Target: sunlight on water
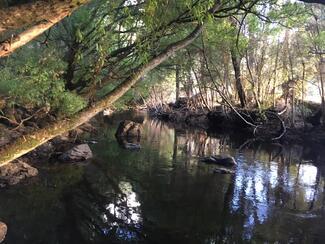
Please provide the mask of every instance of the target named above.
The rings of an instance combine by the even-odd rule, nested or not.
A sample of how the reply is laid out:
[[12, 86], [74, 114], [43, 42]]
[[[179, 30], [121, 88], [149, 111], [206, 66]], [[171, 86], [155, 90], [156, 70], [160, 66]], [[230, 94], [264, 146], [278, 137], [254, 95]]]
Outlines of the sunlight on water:
[[301, 165], [299, 171], [299, 176], [300, 174], [299, 180], [300, 184], [301, 184], [304, 186], [314, 186], [316, 182], [317, 172], [317, 167], [316, 167], [312, 165], [304, 164], [306, 165]]
[[[122, 191], [123, 195], [121, 198], [116, 201], [116, 203], [110, 203], [106, 206], [106, 210], [108, 210], [111, 214], [117, 218], [122, 220], [127, 224], [137, 224], [141, 222], [142, 221], [140, 212], [140, 208], [141, 204], [140, 203], [137, 199], [137, 195], [136, 194], [132, 189], [132, 185], [128, 182], [123, 182], [123, 181], [119, 183], [120, 190]], [[125, 205], [121, 206], [122, 201], [125, 201]]]

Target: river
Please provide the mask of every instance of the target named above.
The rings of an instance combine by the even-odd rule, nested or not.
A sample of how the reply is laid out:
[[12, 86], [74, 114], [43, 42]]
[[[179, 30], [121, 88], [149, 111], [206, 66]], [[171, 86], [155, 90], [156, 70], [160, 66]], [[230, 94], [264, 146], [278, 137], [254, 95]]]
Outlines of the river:
[[[209, 136], [205, 131], [184, 129], [179, 125], [168, 125], [141, 115], [126, 113], [104, 121], [98, 130], [98, 135], [90, 139], [99, 143], [90, 145], [94, 153], [94, 159], [88, 163], [71, 164], [45, 163], [39, 166], [40, 175], [20, 185], [0, 190], [0, 217], [9, 227], [5, 244], [31, 243], [36, 244], [99, 243], [325, 243], [325, 196], [324, 192], [325, 152], [311, 149], [307, 146], [253, 143], [247, 143], [236, 134], [216, 134]], [[123, 149], [117, 142], [114, 136], [119, 120], [133, 117], [143, 122], [143, 132], [140, 142], [142, 150], [134, 151]], [[226, 154], [234, 156], [238, 164], [235, 174], [217, 174], [213, 172], [215, 166], [198, 162], [199, 157], [213, 154]]]

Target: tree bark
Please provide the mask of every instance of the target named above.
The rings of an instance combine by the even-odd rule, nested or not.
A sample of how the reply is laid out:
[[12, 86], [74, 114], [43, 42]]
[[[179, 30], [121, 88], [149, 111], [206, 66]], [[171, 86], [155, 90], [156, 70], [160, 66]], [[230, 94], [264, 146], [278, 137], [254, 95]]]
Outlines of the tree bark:
[[60, 21], [71, 13], [80, 6], [88, 2], [90, 0], [52, 0], [50, 1], [39, 1], [7, 8], [5, 9], [0, 9], [0, 35], [7, 31], [20, 29], [25, 27], [29, 27], [20, 33], [6, 40], [0, 40], [0, 58], [10, 55], [13, 52], [20, 47], [26, 44]]
[[44, 128], [23, 136], [16, 141], [4, 147], [0, 152], [0, 167], [12, 161], [29, 152], [53, 138], [65, 132], [73, 129], [86, 122], [93, 117], [106, 108], [112, 105], [116, 100], [122, 96], [142, 77], [148, 72], [153, 69], [173, 55], [177, 51], [185, 47], [191, 43], [201, 34], [204, 25], [198, 24], [197, 26], [188, 36], [181, 40], [170, 45], [158, 55], [154, 57], [147, 63], [139, 67], [129, 78], [124, 81], [102, 99], [90, 107], [80, 112], [69, 119], [58, 121]]
[[243, 88], [241, 77], [240, 60], [240, 59], [233, 49], [232, 51], [231, 49], [231, 57], [234, 70], [235, 74], [236, 86], [237, 91], [240, 101], [242, 109], [243, 108], [246, 106], [246, 97], [245, 92]]
[[324, 78], [325, 74], [325, 59], [321, 57], [320, 58], [319, 65], [318, 70], [319, 68], [319, 74], [321, 89], [321, 97], [322, 113], [321, 122], [323, 126], [325, 123], [325, 87], [324, 82], [325, 82]]
[[179, 99], [180, 91], [180, 66], [178, 65], [176, 65], [176, 71], [175, 69], [176, 75], [175, 73], [176, 88], [175, 87], [176, 91], [176, 101], [180, 100]]

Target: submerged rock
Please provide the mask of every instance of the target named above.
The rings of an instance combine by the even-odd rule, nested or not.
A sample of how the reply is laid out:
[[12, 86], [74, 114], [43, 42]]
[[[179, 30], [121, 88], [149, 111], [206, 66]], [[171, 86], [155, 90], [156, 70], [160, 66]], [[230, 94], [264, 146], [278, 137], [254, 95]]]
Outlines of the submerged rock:
[[234, 174], [235, 172], [235, 170], [227, 168], [219, 167], [217, 168], [215, 168], [213, 172], [215, 173], [226, 174]]
[[92, 152], [88, 144], [83, 144], [76, 146], [64, 153], [59, 157], [59, 160], [66, 162], [78, 162], [86, 160], [92, 158], [93, 156]]
[[132, 143], [124, 143], [122, 146], [123, 148], [131, 150], [139, 150], [141, 149], [141, 145]]
[[141, 133], [141, 124], [128, 120], [123, 120], [125, 121], [121, 121], [115, 134], [116, 137], [140, 137]]
[[0, 223], [0, 242], [1, 244], [4, 240], [6, 236], [7, 232], [7, 225], [5, 223], [1, 222]]
[[217, 156], [211, 156], [205, 157], [200, 159], [201, 162], [203, 162], [211, 164], [217, 164], [227, 166], [236, 166], [237, 164], [237, 163], [234, 158], [235, 157], [227, 156], [215, 155]]
[[35, 168], [24, 162], [20, 161], [14, 163], [10, 163], [1, 167], [0, 168], [0, 187], [4, 187], [10, 185], [15, 185], [27, 178], [32, 177], [38, 175], [38, 170]]

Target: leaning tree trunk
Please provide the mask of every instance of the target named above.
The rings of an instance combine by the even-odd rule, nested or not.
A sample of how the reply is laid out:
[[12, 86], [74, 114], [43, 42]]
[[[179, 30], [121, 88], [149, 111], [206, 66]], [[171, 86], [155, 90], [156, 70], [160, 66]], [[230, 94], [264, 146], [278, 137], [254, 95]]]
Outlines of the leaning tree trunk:
[[23, 136], [16, 141], [3, 148], [0, 152], [0, 167], [12, 161], [29, 152], [53, 138], [65, 132], [73, 129], [86, 122], [93, 117], [106, 108], [112, 105], [116, 100], [122, 96], [145, 74], [166, 60], [177, 51], [185, 47], [195, 40], [200, 34], [202, 31], [203, 27], [200, 23], [188, 36], [181, 40], [170, 45], [158, 55], [154, 57], [147, 63], [141, 66], [127, 79], [119, 85], [111, 92], [102, 99], [92, 106], [80, 112], [71, 118], [53, 123], [44, 128]]
[[86, 3], [90, 0], [55, 0], [45, 1], [41, 0], [32, 3], [24, 4], [7, 8], [0, 9], [0, 35], [8, 31], [21, 29], [27, 27], [27, 29], [18, 34], [13, 36], [6, 40], [0, 40], [0, 58], [10, 55], [12, 52], [26, 44], [35, 38], [70, 14], [81, 5]]

